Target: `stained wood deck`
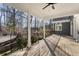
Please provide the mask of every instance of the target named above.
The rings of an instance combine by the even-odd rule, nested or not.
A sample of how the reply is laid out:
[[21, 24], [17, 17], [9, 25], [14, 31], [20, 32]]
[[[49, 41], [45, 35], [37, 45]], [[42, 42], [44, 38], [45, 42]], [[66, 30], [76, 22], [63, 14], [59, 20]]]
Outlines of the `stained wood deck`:
[[49, 54], [49, 50], [44, 41], [45, 40], [40, 40], [42, 41], [38, 41], [40, 42], [38, 43], [33, 46], [32, 47], [28, 52], [27, 56], [44, 56]]
[[[73, 38], [67, 37], [66, 36], [52, 35], [46, 38], [45, 41], [44, 40], [42, 40], [39, 43], [32, 46], [31, 49], [29, 50], [27, 55], [30, 55], [30, 56], [49, 56], [49, 55], [55, 56], [56, 55], [56, 56], [77, 56], [77, 55], [79, 56], [79, 50], [78, 50], [79, 49], [79, 43], [76, 43], [75, 41], [73, 41]], [[45, 42], [46, 41], [46, 42]]]
[[[47, 37], [45, 40], [44, 39], [40, 40], [39, 42], [31, 47], [31, 49], [28, 51], [28, 53], [26, 53], [27, 56], [49, 56], [49, 55], [51, 56], [51, 55], [55, 55], [53, 51], [56, 48], [56, 45], [58, 43], [58, 40], [59, 40], [59, 36], [55, 37], [54, 35], [52, 36]], [[51, 42], [53, 42], [55, 45], [52, 45]], [[49, 41], [49, 40], [51, 40]], [[52, 41], [50, 42], [50, 41]]]
[[[54, 55], [59, 56], [79, 56], [79, 43], [75, 43], [77, 42], [73, 41], [73, 38], [68, 37], [64, 36], [61, 36], [53, 34], [53, 35], [50, 36], [45, 39], [46, 40], [43, 39], [33, 45], [28, 51], [26, 49], [25, 52], [26, 53], [22, 54], [21, 55], [28, 56], [56, 56]], [[23, 51], [19, 51], [19, 52], [15, 53], [16, 56], [17, 54], [18, 53], [19, 55], [21, 54], [19, 53]]]

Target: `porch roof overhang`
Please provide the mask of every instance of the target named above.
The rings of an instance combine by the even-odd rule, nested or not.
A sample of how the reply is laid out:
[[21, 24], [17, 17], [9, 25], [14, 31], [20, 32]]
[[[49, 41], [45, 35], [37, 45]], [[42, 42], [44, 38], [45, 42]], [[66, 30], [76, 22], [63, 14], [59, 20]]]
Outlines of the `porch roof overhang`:
[[9, 3], [8, 5], [20, 10], [25, 11], [23, 12], [28, 12], [30, 14], [43, 19], [55, 18], [59, 17], [68, 16], [72, 15], [77, 14], [79, 13], [79, 3], [58, 3], [53, 6], [55, 6], [55, 10], [53, 10], [50, 6], [43, 10], [42, 8], [47, 5], [45, 4], [47, 3]]

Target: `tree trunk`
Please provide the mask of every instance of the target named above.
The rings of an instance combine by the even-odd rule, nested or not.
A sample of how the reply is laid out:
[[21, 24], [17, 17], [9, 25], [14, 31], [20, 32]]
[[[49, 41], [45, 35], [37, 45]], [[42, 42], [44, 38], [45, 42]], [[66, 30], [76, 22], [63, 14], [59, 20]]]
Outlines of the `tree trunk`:
[[1, 11], [0, 22], [0, 35], [2, 35], [2, 26], [1, 21], [2, 17], [2, 13]]

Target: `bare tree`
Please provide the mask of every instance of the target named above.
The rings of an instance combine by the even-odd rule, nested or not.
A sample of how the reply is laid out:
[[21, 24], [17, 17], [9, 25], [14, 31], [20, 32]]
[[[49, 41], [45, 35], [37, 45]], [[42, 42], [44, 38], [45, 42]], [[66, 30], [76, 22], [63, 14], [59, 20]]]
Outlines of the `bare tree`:
[[2, 18], [2, 13], [1, 11], [0, 20], [0, 34], [1, 36], [2, 28], [1, 20]]

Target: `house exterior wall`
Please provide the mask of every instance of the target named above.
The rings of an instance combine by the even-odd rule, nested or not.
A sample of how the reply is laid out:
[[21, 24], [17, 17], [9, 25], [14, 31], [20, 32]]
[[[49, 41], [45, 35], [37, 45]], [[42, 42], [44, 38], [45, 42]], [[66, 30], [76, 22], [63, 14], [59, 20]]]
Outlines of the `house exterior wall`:
[[66, 23], [62, 23], [62, 33], [66, 35], [69, 35], [70, 37], [70, 22], [64, 22]]
[[[71, 18], [70, 17], [72, 16], [68, 16], [66, 17], [65, 17], [53, 19], [53, 22], [51, 23], [55, 24], [54, 26], [55, 28], [54, 32], [55, 34], [64, 35], [69, 35], [70, 37], [71, 33], [71, 31], [70, 33], [71, 29], [70, 31], [71, 25], [70, 26]], [[56, 28], [56, 24], [57, 24], [61, 24], [62, 25], [58, 27], [60, 27], [59, 31], [58, 28]]]
[[[79, 14], [75, 14], [77, 15], [73, 15], [73, 16], [69, 18], [70, 17], [66, 17], [54, 19], [52, 23], [54, 24], [59, 23], [63, 24], [62, 25], [62, 31], [56, 31], [54, 30], [56, 34], [64, 34], [72, 36], [74, 39], [79, 40]], [[54, 25], [54, 27], [55, 27], [55, 26]]]
[[[65, 22], [63, 23], [59, 23], [62, 25], [60, 30], [57, 30], [57, 28], [55, 28], [55, 33], [54, 31], [55, 34], [64, 35], [69, 35], [70, 37], [70, 22]], [[56, 26], [55, 25], [55, 27], [56, 27]]]

